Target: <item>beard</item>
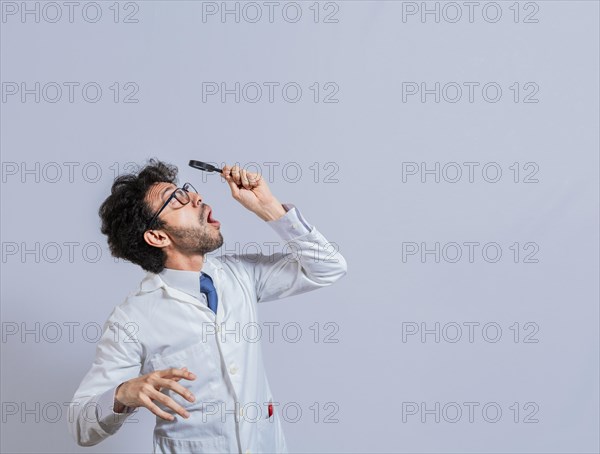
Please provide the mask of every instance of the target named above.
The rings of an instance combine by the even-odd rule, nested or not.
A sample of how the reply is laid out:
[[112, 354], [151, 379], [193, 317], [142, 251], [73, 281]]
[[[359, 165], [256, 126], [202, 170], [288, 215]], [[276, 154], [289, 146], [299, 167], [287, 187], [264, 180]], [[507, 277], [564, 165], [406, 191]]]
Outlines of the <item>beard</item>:
[[171, 234], [175, 249], [186, 255], [204, 255], [221, 247], [223, 243], [223, 237], [220, 231], [212, 232], [213, 227], [203, 224], [197, 227], [178, 227], [164, 226], [163, 228]]

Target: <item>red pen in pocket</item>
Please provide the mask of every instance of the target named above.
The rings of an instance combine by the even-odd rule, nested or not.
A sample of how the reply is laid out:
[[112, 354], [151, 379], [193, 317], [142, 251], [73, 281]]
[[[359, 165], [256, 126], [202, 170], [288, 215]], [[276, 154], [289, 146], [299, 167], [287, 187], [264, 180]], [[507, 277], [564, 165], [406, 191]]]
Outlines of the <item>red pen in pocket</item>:
[[268, 407], [268, 411], [269, 419], [273, 414], [273, 407], [272, 403], [269, 403]]

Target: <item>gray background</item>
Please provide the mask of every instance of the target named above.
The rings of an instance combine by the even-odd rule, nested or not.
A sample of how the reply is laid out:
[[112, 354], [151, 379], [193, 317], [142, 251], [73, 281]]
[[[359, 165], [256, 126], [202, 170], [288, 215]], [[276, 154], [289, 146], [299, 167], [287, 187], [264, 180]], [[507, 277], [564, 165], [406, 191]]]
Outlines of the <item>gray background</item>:
[[[279, 163], [269, 182], [279, 200], [293, 203], [342, 252], [348, 263], [348, 275], [330, 288], [262, 305], [261, 320], [280, 323], [273, 342], [263, 339], [268, 374], [276, 400], [302, 408], [298, 422], [286, 421], [284, 429], [292, 452], [599, 452], [598, 295], [598, 76], [598, 1], [543, 1], [518, 3], [519, 17], [515, 23], [513, 2], [497, 2], [503, 17], [493, 23], [493, 8], [483, 17], [481, 1], [470, 23], [466, 6], [459, 1], [464, 16], [455, 23], [447, 3], [439, 1], [440, 17], [414, 15], [401, 19], [408, 2], [380, 1], [320, 2], [318, 23], [314, 22], [314, 2], [298, 2], [303, 17], [295, 24], [282, 17], [282, 1], [270, 24], [264, 4], [260, 22], [216, 16], [202, 20], [202, 1], [142, 1], [116, 4], [121, 14], [115, 24], [113, 1], [98, 3], [103, 15], [96, 24], [84, 20], [81, 1], [70, 24], [66, 6], [60, 21], [51, 24], [54, 10], [39, 18], [9, 14], [1, 24], [3, 95], [10, 85], [79, 82], [72, 104], [65, 90], [58, 103], [6, 95], [1, 104], [2, 201], [2, 443], [2, 452], [150, 452], [154, 417], [144, 409], [114, 436], [93, 448], [79, 448], [68, 435], [66, 406], [95, 356], [95, 329], [140, 281], [144, 273], [132, 264], [114, 262], [99, 231], [98, 207], [108, 193], [114, 174], [154, 156], [180, 166], [180, 182], [193, 181], [220, 221], [228, 250], [279, 240], [263, 222], [232, 199], [227, 184], [187, 167], [188, 159], [245, 164]], [[279, 89], [270, 103], [266, 91], [257, 103], [202, 96], [202, 83], [298, 83], [303, 89], [299, 102], [286, 102]], [[465, 89], [459, 102], [402, 96], [404, 83], [480, 83], [472, 103]], [[458, 163], [465, 171], [457, 183], [402, 174], [403, 163]], [[412, 243], [432, 249], [436, 244], [462, 244], [463, 256], [455, 263], [451, 245], [437, 263], [433, 255], [401, 255]], [[314, 102], [311, 84], [337, 83], [336, 102]], [[85, 102], [80, 87], [94, 81], [104, 90], [98, 103]], [[297, 343], [283, 338], [282, 325], [295, 321], [304, 333]], [[502, 168], [502, 177], [495, 183], [485, 181], [480, 170], [489, 162]], [[480, 88], [491, 81], [503, 88], [499, 101], [487, 102]], [[408, 401], [439, 409], [438, 416], [406, 413]], [[498, 243], [503, 253], [493, 264], [480, 253], [485, 243]], [[433, 328], [439, 323], [441, 337], [408, 335], [407, 326]], [[136, 103], [123, 103], [124, 84], [137, 83]], [[480, 242], [471, 264], [464, 242]], [[478, 162], [472, 183], [462, 162]], [[119, 82], [122, 96], [115, 104], [110, 85]], [[478, 323], [470, 343], [466, 322]], [[476, 402], [472, 423], [465, 402]], [[510, 167], [516, 162], [521, 171], [517, 183]], [[513, 99], [515, 81], [521, 85], [519, 102]], [[317, 323], [321, 331], [316, 343], [310, 327]], [[123, 23], [124, 15], [133, 12], [136, 23]], [[461, 338], [453, 343], [456, 324], [463, 329]], [[70, 261], [66, 242], [77, 243]], [[20, 254], [39, 243], [39, 253]], [[535, 182], [523, 182], [535, 168]], [[456, 405], [464, 411], [454, 423]], [[498, 406], [503, 414], [491, 423]], [[69, 340], [68, 323], [76, 324]], [[296, 182], [294, 167], [303, 172]]]

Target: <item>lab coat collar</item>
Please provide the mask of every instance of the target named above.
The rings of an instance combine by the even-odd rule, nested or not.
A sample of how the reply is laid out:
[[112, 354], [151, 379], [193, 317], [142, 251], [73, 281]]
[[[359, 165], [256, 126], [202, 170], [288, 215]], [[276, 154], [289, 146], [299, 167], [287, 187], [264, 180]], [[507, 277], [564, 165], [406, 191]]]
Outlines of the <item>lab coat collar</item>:
[[[175, 298], [195, 304], [199, 304], [201, 300], [200, 291], [200, 271], [185, 271], [169, 269], [165, 269], [160, 273], [156, 274], [149, 271], [141, 282], [140, 293], [148, 293], [163, 288]], [[221, 262], [211, 257], [205, 256], [204, 264], [201, 271], [209, 275], [216, 282], [218, 279], [217, 275], [222, 268]]]
[[191, 271], [177, 270], [165, 268], [160, 274], [160, 277], [166, 285], [184, 292], [202, 301], [200, 290], [200, 271]]

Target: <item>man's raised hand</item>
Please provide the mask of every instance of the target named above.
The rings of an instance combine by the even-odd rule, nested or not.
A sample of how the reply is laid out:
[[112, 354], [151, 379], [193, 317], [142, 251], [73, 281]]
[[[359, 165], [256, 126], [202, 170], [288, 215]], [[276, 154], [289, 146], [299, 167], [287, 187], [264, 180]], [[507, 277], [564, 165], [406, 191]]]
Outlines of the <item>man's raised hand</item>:
[[282, 205], [272, 194], [266, 182], [259, 174], [247, 171], [237, 165], [231, 166], [223, 166], [221, 177], [226, 180], [230, 187], [233, 198], [243, 205], [244, 207], [253, 212], [265, 221], [269, 221], [277, 219], [285, 214], [286, 212]]

